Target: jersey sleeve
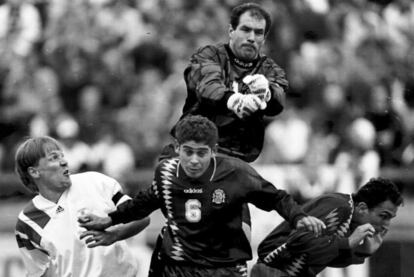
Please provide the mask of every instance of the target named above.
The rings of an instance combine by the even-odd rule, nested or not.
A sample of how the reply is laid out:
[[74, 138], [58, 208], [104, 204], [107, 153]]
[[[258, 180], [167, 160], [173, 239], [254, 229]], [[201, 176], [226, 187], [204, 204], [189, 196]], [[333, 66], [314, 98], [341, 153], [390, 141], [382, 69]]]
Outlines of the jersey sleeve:
[[196, 97], [205, 103], [205, 104], [213, 106], [217, 108], [225, 108], [228, 96], [230, 91], [226, 86], [224, 78], [223, 69], [219, 59], [218, 49], [214, 46], [210, 45], [202, 48], [192, 55], [189, 66], [185, 69], [184, 74], [188, 89], [196, 91]]
[[102, 174], [98, 172], [89, 172], [91, 179], [95, 181], [99, 187], [100, 188], [96, 191], [102, 195], [104, 199], [107, 199], [112, 201], [115, 207], [122, 203], [132, 198], [125, 194], [124, 193], [122, 187], [119, 182], [115, 179], [106, 175]]
[[275, 210], [287, 221], [294, 227], [299, 219], [307, 215], [291, 196], [286, 191], [278, 189], [271, 183], [263, 178], [251, 167], [248, 165], [241, 170], [248, 174], [246, 178], [251, 179], [247, 182], [250, 186], [247, 195], [247, 202], [248, 202], [263, 210], [268, 211]]
[[160, 208], [160, 203], [159, 199], [158, 188], [159, 178], [156, 177], [160, 175], [160, 170], [157, 166], [152, 184], [148, 189], [138, 192], [134, 198], [127, 200], [123, 202], [118, 205], [116, 211], [109, 214], [112, 220], [113, 225], [121, 223], [125, 223], [133, 221], [142, 219], [152, 213], [156, 209]]
[[107, 179], [106, 184], [107, 182], [107, 189], [109, 190], [109, 194], [108, 197], [110, 197], [115, 206], [117, 206], [121, 204], [130, 199], [131, 199], [131, 197], [124, 193], [122, 187], [117, 180], [114, 179], [110, 177], [104, 175]]
[[49, 263], [49, 259], [47, 255], [41, 251], [37, 249], [28, 250], [27, 248], [19, 248], [19, 251], [21, 255], [24, 264], [27, 271], [27, 276], [30, 277], [39, 277], [41, 276], [47, 271]]
[[23, 220], [18, 219], [16, 226], [15, 233], [16, 239], [20, 254], [26, 269], [28, 277], [38, 277], [43, 275], [47, 270], [49, 266], [50, 262], [49, 256], [47, 252], [40, 247], [40, 238], [35, 231], [31, 229], [29, 225], [25, 224]]

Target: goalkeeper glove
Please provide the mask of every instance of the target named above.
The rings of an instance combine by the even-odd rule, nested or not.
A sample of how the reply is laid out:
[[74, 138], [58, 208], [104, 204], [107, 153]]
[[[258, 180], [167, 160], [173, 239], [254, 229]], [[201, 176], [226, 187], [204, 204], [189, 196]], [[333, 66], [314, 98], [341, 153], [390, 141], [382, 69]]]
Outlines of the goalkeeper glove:
[[227, 102], [227, 105], [228, 109], [232, 110], [239, 118], [243, 118], [250, 115], [259, 109], [261, 104], [261, 101], [256, 95], [252, 94], [247, 94], [247, 95], [239, 93], [233, 93], [229, 98]]
[[259, 99], [261, 100], [260, 109], [264, 110], [267, 106], [267, 102], [271, 99], [271, 93], [269, 87], [269, 83], [265, 76], [261, 74], [255, 74], [253, 75], [248, 75], [243, 78], [243, 82], [249, 87], [251, 93], [258, 96]]

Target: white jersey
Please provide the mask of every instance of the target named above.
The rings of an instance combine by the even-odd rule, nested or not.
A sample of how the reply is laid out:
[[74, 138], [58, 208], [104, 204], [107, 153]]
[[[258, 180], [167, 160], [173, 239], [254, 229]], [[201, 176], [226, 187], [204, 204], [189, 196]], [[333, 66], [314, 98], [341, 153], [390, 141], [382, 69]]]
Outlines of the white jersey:
[[117, 205], [130, 198], [126, 195], [122, 194], [121, 187], [117, 181], [105, 175], [95, 172], [79, 173], [71, 176], [72, 186], [64, 192], [57, 203], [52, 202], [39, 195], [33, 198], [19, 215], [16, 227], [16, 237], [21, 254], [29, 276], [90, 277], [120, 276], [127, 277], [137, 276], [137, 264], [125, 241], [120, 241], [108, 246], [103, 246], [92, 248], [87, 248], [85, 241], [78, 238], [83, 230], [79, 226], [77, 220], [79, 211], [87, 209], [96, 214], [102, 216], [116, 209]]

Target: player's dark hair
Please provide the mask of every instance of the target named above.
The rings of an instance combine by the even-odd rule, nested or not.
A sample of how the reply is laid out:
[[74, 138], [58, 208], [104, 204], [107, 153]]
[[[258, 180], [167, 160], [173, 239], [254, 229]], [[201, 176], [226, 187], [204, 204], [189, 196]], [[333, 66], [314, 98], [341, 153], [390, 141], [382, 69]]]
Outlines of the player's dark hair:
[[61, 150], [61, 147], [58, 142], [54, 139], [50, 137], [46, 136], [39, 137], [29, 138], [20, 145], [16, 151], [15, 158], [15, 170], [23, 184], [26, 187], [32, 192], [37, 193], [38, 189], [28, 172], [28, 167], [36, 166], [41, 158], [45, 157], [48, 152], [55, 150]]
[[207, 118], [199, 115], [191, 115], [185, 117], [178, 122], [175, 128], [175, 137], [180, 145], [187, 142], [192, 141], [199, 143], [204, 143], [213, 148], [217, 144], [218, 138], [218, 132], [217, 128], [214, 123]]
[[230, 19], [230, 23], [233, 29], [236, 29], [239, 24], [240, 19], [241, 15], [245, 13], [247, 11], [249, 11], [252, 16], [257, 18], [260, 19], [265, 19], [266, 24], [265, 29], [265, 35], [267, 34], [270, 28], [272, 21], [271, 23], [271, 18], [270, 14], [259, 5], [255, 3], [246, 3], [239, 5], [232, 9]]
[[372, 178], [363, 186], [355, 193], [353, 194], [353, 198], [356, 203], [362, 202], [366, 203], [369, 209], [373, 208], [385, 201], [389, 200], [398, 207], [403, 203], [403, 199], [400, 191], [398, 188], [391, 180], [383, 178]]

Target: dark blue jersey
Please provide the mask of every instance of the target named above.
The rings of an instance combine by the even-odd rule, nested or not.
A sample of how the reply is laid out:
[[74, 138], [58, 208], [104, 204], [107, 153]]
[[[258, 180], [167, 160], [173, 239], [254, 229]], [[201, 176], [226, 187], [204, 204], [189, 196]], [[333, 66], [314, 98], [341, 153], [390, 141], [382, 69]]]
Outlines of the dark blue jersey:
[[303, 206], [303, 210], [310, 215], [319, 218], [325, 223], [327, 227], [322, 236], [315, 237], [313, 233], [305, 230], [294, 230], [285, 222], [276, 227], [259, 245], [258, 249], [259, 261], [269, 266], [277, 268], [289, 274], [289, 276], [315, 276], [327, 266], [334, 267], [343, 267], [353, 264], [363, 263], [366, 256], [357, 253], [349, 248], [348, 238], [352, 232], [354, 227], [351, 223], [354, 207], [352, 196], [350, 195], [338, 193], [332, 193], [323, 195], [308, 202]]
[[272, 184], [264, 179], [248, 164], [238, 159], [222, 156], [213, 159], [208, 169], [200, 178], [192, 179], [186, 176], [177, 159], [168, 159], [161, 162], [156, 169], [153, 182], [149, 189], [140, 193], [133, 199], [119, 206], [116, 212], [110, 214], [114, 224], [127, 222], [145, 217], [155, 210], [160, 208], [166, 219], [166, 228], [163, 241], [162, 251], [167, 261], [194, 264], [209, 267], [218, 267], [236, 265], [252, 258], [250, 243], [242, 229], [242, 212], [244, 204], [251, 203], [266, 211], [275, 210], [293, 225], [304, 215], [301, 209], [285, 191], [276, 189]]
[[[199, 48], [191, 57], [190, 62], [184, 72], [184, 77], [187, 89], [187, 97], [184, 104], [182, 117], [189, 115], [201, 115], [207, 117], [217, 126], [219, 134], [218, 151], [224, 154], [240, 158], [248, 162], [256, 160], [262, 149], [263, 145], [265, 125], [264, 116], [275, 116], [281, 113], [285, 104], [285, 96], [288, 86], [284, 70], [269, 57], [261, 55], [247, 69], [234, 62], [238, 60], [231, 51], [228, 44], [219, 43], [215, 45], [209, 45]], [[234, 92], [235, 83], [240, 93], [245, 94], [250, 92], [242, 81], [246, 75], [262, 74], [269, 82], [269, 87], [272, 96], [267, 105], [266, 109], [257, 111], [250, 116], [241, 119], [232, 111], [227, 108], [227, 100]], [[171, 133], [174, 137], [174, 127]]]

